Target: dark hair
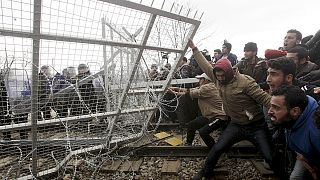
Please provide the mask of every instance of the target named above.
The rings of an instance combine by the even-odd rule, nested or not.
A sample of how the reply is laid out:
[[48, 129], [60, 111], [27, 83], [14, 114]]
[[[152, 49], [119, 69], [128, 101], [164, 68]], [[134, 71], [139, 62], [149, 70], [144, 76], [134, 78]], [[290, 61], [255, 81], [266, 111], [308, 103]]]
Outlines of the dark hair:
[[296, 34], [296, 38], [301, 41], [302, 40], [302, 36], [301, 32], [295, 29], [291, 29], [286, 32], [288, 33], [295, 33]]
[[308, 56], [308, 50], [305, 48], [301, 46], [296, 46], [288, 50], [288, 53], [297, 53], [298, 59], [300, 59], [307, 58]]
[[85, 64], [79, 64], [78, 66], [78, 70], [81, 69], [88, 69], [89, 67]]
[[222, 45], [226, 46], [226, 48], [230, 51], [231, 51], [232, 47], [231, 43], [229, 43], [227, 42]]
[[45, 71], [43, 70], [48, 70], [49, 68], [49, 66], [48, 65], [44, 65], [42, 66], [41, 66], [40, 70]]
[[285, 76], [290, 74], [294, 75], [293, 76], [294, 79], [296, 75], [296, 65], [292, 59], [285, 57], [281, 57], [277, 58], [268, 60], [267, 65], [268, 63], [268, 67], [274, 69], [282, 71]]
[[211, 56], [208, 54], [205, 53], [207, 52], [201, 51], [202, 55], [204, 56], [207, 61], [211, 61]]
[[285, 85], [273, 91], [271, 95], [274, 96], [284, 96], [285, 98], [285, 103], [288, 110], [289, 110], [295, 107], [299, 107], [303, 113], [308, 104], [308, 99], [304, 91], [299, 88], [299, 87], [291, 85]]
[[249, 43], [245, 44], [244, 49], [244, 51], [253, 51], [257, 52], [258, 51], [257, 44], [253, 42], [247, 42]]
[[214, 52], [218, 52], [216, 53], [221, 54], [221, 50], [219, 49], [215, 49]]

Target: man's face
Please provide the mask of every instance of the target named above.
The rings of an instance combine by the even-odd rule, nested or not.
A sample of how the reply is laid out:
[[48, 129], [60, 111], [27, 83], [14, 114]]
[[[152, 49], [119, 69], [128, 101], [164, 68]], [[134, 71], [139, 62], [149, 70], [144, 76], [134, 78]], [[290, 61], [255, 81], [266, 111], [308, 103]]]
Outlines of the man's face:
[[295, 47], [298, 43], [299, 45], [299, 42], [301, 41], [297, 40], [296, 33], [287, 33], [287, 34], [284, 39], [283, 46], [283, 50], [287, 51], [288, 50], [293, 47]]
[[254, 55], [255, 57], [256, 52], [252, 51], [244, 51], [244, 58], [247, 59], [253, 59]]
[[282, 85], [287, 84], [286, 79], [285, 81], [285, 77], [282, 71], [270, 68], [268, 68], [267, 72], [268, 70], [267, 81], [266, 79], [268, 86], [269, 84], [270, 90], [271, 92], [275, 90], [281, 86]]
[[216, 70], [215, 73], [215, 75], [218, 81], [221, 82], [225, 81], [225, 72], [222, 70]]
[[76, 69], [74, 68], [67, 68], [68, 73], [70, 77], [71, 78], [72, 78], [76, 77], [77, 73], [76, 74]]
[[229, 52], [226, 46], [224, 45], [223, 45], [221, 50], [222, 54], [227, 54]]
[[301, 59], [298, 58], [298, 53], [287, 53], [286, 57], [292, 59], [295, 63], [297, 67], [299, 67], [304, 64], [306, 63], [306, 62], [305, 58]]
[[271, 119], [272, 124], [277, 125], [283, 124], [286, 122], [290, 121], [293, 118], [290, 118], [290, 114], [286, 106], [285, 101], [285, 97], [283, 96], [272, 96], [271, 99], [270, 103], [271, 105], [268, 111], [268, 114]]
[[219, 53], [218, 52], [214, 52], [214, 58], [217, 58], [215, 59], [219, 58]]
[[51, 78], [53, 76], [50, 68], [46, 69], [43, 70], [43, 74], [44, 74], [49, 78]]
[[171, 70], [171, 65], [170, 64], [166, 64], [165, 67], [166, 68], [169, 70]]

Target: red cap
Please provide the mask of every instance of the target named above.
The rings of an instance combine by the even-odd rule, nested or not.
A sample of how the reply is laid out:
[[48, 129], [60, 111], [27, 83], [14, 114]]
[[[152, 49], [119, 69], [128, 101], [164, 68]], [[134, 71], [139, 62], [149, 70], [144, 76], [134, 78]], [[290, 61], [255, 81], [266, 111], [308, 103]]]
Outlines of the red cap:
[[287, 52], [285, 51], [272, 49], [269, 49], [265, 50], [265, 58], [268, 59], [272, 59], [284, 56], [286, 56]]

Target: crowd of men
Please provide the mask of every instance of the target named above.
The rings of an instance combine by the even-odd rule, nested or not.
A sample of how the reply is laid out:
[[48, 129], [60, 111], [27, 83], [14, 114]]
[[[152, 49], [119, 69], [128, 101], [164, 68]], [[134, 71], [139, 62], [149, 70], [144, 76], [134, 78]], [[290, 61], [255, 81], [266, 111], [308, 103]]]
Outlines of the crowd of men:
[[[38, 76], [38, 121], [56, 118], [62, 118], [70, 116], [77, 116], [86, 114], [106, 111], [105, 98], [99, 98], [99, 96], [104, 96], [103, 91], [98, 89], [104, 84], [102, 78], [98, 78], [102, 82], [94, 82], [98, 79], [91, 80], [93, 79], [84, 80], [91, 75], [89, 67], [85, 64], [79, 64], [78, 68], [73, 67], [69, 67], [63, 70], [61, 74], [60, 73], [52, 74], [52, 68], [46, 65], [41, 66]], [[14, 97], [10, 97], [10, 88], [13, 88], [11, 92], [18, 94], [21, 92], [15, 92], [17, 88], [9, 85], [5, 78], [5, 74], [1, 74], [0, 85], [0, 125], [9, 125], [12, 123], [26, 123], [30, 117], [30, 87], [26, 88], [28, 92], [22, 91], [21, 96]], [[4, 140], [12, 140], [11, 130], [4, 131], [2, 134]], [[27, 139], [29, 130], [25, 129], [19, 131], [20, 135], [20, 139]], [[26, 104], [25, 110], [23, 106], [20, 106]], [[83, 126], [85, 126], [85, 122], [82, 122]], [[70, 86], [73, 88], [65, 89]]]
[[[192, 146], [196, 131], [198, 132], [210, 150], [203, 167], [192, 179], [212, 178], [214, 174], [214, 169], [221, 155], [237, 142], [247, 140], [253, 143], [261, 152], [264, 159], [277, 176], [284, 179], [320, 179], [320, 112], [319, 108], [320, 80], [320, 31], [312, 37], [302, 38], [302, 34], [293, 28], [286, 33], [282, 47], [278, 49], [266, 49], [264, 58], [257, 57], [258, 45], [253, 42], [249, 42], [244, 45], [244, 58], [238, 61], [237, 56], [231, 52], [233, 46], [228, 42], [224, 42], [221, 49], [215, 49], [212, 59], [207, 50], [200, 51], [190, 39], [188, 46], [192, 49], [193, 53], [189, 60], [184, 56], [173, 78], [189, 78], [194, 77], [199, 79], [199, 86], [189, 85], [182, 87], [170, 87], [163, 99], [170, 103], [164, 109], [176, 115], [166, 114], [167, 119], [178, 119], [182, 127], [187, 127], [187, 135], [186, 144]], [[38, 92], [39, 106], [38, 120], [51, 119], [53, 108], [59, 117], [64, 117], [105, 111], [105, 102], [100, 101], [105, 98], [97, 98], [95, 83], [91, 80], [80, 82], [91, 74], [89, 68], [86, 64], [79, 64], [77, 75], [74, 67], [70, 67], [53, 76], [48, 65], [40, 67]], [[1, 74], [0, 85], [0, 119], [1, 125], [7, 125], [13, 122], [27, 122], [27, 114], [13, 115], [9, 111], [10, 107], [4, 79]], [[149, 80], [165, 80], [172, 66], [168, 63], [158, 71], [157, 65], [152, 65], [149, 71]], [[52, 98], [56, 93], [73, 84], [77, 89]], [[216, 142], [209, 134], [220, 128], [224, 130]], [[286, 171], [290, 165], [286, 163], [289, 158], [294, 159], [290, 172]], [[7, 140], [11, 139], [10, 131], [3, 133], [3, 139]], [[27, 138], [27, 130], [20, 130], [20, 138]], [[171, 101], [179, 95], [178, 101]], [[169, 108], [178, 106], [175, 111]], [[198, 108], [200, 113], [194, 111]], [[288, 157], [289, 151], [292, 156]]]
[[[302, 38], [302, 34], [294, 29], [287, 31], [282, 48], [276, 49], [266, 49], [264, 58], [257, 58], [257, 44], [253, 42], [246, 43], [244, 47], [244, 58], [238, 61], [237, 56], [231, 53], [232, 44], [225, 42], [222, 46], [222, 50], [216, 49], [212, 59], [206, 58], [207, 52], [200, 52], [191, 39], [188, 46], [194, 51], [189, 63], [192, 70], [198, 67], [202, 70], [195, 77], [199, 79], [199, 87], [186, 88], [178, 87], [171, 87], [168, 92], [180, 96], [185, 96], [197, 99], [201, 115], [192, 120], [187, 122], [187, 137], [186, 144], [191, 145], [197, 129], [201, 137], [210, 149], [209, 153], [203, 166], [192, 179], [214, 178], [214, 169], [220, 157], [224, 153], [234, 144], [243, 140], [247, 140], [253, 143], [260, 150], [262, 155], [269, 166], [280, 179], [320, 179], [320, 122], [319, 115], [320, 71], [319, 32], [314, 37]], [[210, 133], [222, 126], [223, 130], [216, 143], [210, 136]], [[287, 164], [292, 160], [296, 163]]]

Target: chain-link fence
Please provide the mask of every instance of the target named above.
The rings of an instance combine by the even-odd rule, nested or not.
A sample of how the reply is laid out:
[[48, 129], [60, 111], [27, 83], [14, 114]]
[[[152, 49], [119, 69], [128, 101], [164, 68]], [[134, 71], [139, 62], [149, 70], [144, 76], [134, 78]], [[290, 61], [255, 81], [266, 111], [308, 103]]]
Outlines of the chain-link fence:
[[[0, 7], [0, 65], [1, 70], [0, 123], [0, 175], [4, 178], [14, 178], [31, 179], [55, 172], [62, 175], [69, 162], [83, 157], [88, 165], [97, 167], [99, 158], [107, 156], [120, 143], [124, 143], [135, 140], [143, 135], [155, 109], [161, 105], [161, 96], [170, 82], [179, 61], [187, 50], [186, 44], [188, 39], [193, 37], [200, 24], [198, 14], [188, 9], [174, 4], [168, 5], [164, 1], [158, 9], [129, 1], [117, 0], [44, 0], [1, 0]], [[171, 11], [169, 12], [160, 9], [166, 9]]]

